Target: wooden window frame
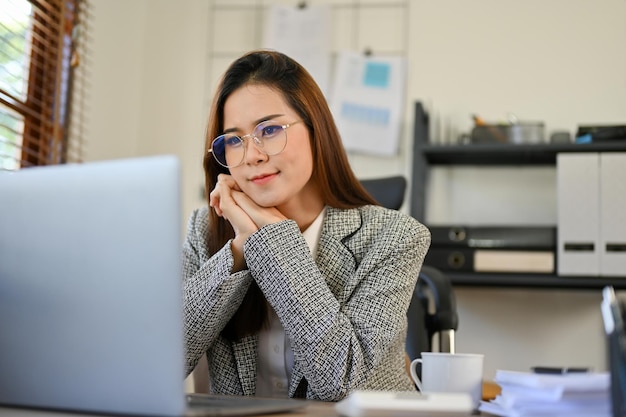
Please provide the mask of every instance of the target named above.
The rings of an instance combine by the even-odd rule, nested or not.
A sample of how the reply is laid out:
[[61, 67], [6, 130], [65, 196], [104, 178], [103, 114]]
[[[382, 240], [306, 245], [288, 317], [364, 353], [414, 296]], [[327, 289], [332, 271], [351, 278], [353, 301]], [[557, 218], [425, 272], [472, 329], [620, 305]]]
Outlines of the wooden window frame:
[[75, 35], [79, 20], [79, 8], [85, 4], [84, 0], [29, 0], [32, 6], [30, 48], [30, 59], [28, 71], [28, 81], [25, 100], [0, 87], [0, 103], [23, 117], [23, 126], [21, 152], [18, 168], [32, 166], [56, 164], [68, 162], [68, 124], [71, 107], [71, 87], [73, 71], [78, 62]]

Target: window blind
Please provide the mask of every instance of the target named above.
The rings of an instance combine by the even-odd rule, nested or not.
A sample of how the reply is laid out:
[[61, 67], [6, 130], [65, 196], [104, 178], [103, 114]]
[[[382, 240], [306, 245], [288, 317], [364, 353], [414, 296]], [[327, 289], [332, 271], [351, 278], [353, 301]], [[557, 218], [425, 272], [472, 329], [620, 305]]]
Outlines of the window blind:
[[33, 166], [82, 161], [84, 128], [84, 100], [87, 94], [88, 52], [87, 48], [89, 15], [87, 0], [4, 0], [3, 10], [0, 19], [0, 170], [13, 170]]

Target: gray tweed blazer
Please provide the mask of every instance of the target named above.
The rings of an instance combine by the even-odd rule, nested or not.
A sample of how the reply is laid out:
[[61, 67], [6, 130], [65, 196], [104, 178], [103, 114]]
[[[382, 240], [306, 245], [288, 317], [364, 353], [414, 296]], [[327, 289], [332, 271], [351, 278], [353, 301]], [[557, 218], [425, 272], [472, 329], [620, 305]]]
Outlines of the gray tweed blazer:
[[254, 396], [256, 380], [257, 336], [250, 336], [234, 343], [219, 335], [240, 305], [251, 282], [255, 280], [282, 323], [294, 353], [295, 360], [288, 396], [338, 402], [354, 389], [410, 391], [415, 389], [405, 370], [406, 313], [419, 271], [430, 242], [429, 230], [413, 218], [397, 211], [375, 206], [365, 206], [357, 209], [328, 209], [322, 227], [316, 258], [312, 257], [308, 246], [295, 221], [288, 220], [265, 226], [249, 237], [243, 247], [248, 269], [231, 274], [233, 259], [229, 243], [212, 257], [208, 255], [205, 240], [208, 219], [206, 207], [194, 211], [190, 218], [182, 253], [186, 362], [187, 375], [191, 372], [202, 355], [207, 354], [211, 391], [217, 393]]

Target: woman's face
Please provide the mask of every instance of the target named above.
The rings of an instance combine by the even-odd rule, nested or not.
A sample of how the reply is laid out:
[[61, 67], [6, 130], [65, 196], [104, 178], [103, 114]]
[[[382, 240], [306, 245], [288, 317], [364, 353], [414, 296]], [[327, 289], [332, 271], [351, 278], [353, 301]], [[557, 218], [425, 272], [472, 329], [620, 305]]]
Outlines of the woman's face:
[[303, 122], [293, 123], [300, 120], [298, 114], [289, 106], [280, 93], [266, 86], [257, 84], [247, 84], [234, 91], [227, 99], [224, 106], [224, 130], [242, 137], [251, 133], [260, 122], [271, 120], [276, 121], [278, 125], [294, 124], [286, 129], [287, 142], [283, 151], [276, 155], [268, 156], [257, 147], [251, 137], [245, 139], [246, 154], [242, 164], [229, 170], [231, 174], [243, 192], [259, 205], [265, 207], [276, 207], [283, 212], [302, 207], [318, 206], [322, 203], [318, 188], [311, 180], [313, 169], [313, 160], [308, 129]]

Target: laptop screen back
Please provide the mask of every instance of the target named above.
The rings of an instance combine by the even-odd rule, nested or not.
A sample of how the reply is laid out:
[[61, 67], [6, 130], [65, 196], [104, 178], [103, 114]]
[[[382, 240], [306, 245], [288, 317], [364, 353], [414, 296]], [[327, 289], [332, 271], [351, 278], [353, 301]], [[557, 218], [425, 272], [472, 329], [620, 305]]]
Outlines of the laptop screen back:
[[175, 156], [160, 156], [144, 158], [70, 165], [30, 168], [12, 173], [0, 173], [0, 379], [0, 404], [97, 412], [149, 415], [182, 415], [185, 409], [183, 363], [182, 308], [179, 259], [180, 249], [180, 166]]

